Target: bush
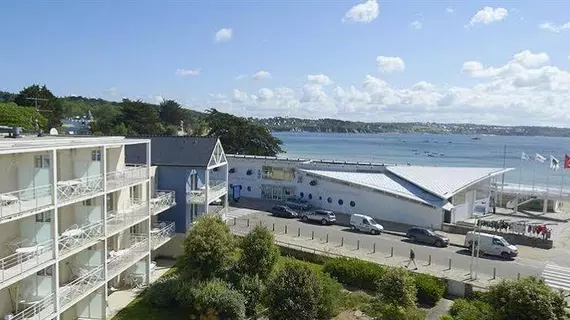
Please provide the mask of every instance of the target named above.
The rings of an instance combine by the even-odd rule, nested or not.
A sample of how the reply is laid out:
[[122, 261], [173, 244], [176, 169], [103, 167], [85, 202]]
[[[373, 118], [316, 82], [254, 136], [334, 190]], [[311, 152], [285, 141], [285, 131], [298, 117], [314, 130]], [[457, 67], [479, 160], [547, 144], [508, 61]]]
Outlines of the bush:
[[318, 276], [315, 271], [307, 266], [306, 264], [287, 262], [283, 267], [269, 283], [267, 289], [268, 296], [269, 318], [273, 320], [306, 319], [315, 319], [319, 311], [319, 304], [321, 301], [321, 290]]
[[330, 275], [322, 272], [318, 273], [319, 278], [320, 294], [320, 299], [318, 303], [318, 307], [317, 316], [318, 319], [330, 319], [338, 314], [341, 310], [341, 300], [343, 296], [343, 288], [341, 284], [336, 280], [330, 277]]
[[488, 304], [482, 301], [476, 300], [471, 301], [463, 299], [458, 299], [454, 301], [449, 313], [454, 320], [490, 320], [495, 319], [494, 314], [492, 307]]
[[415, 306], [416, 302], [416, 287], [414, 281], [414, 279], [406, 269], [402, 268], [388, 268], [385, 273], [377, 284], [379, 294], [378, 299], [386, 304], [393, 304], [402, 307], [406, 309]]
[[454, 319], [451, 315], [447, 314], [440, 316], [439, 320], [454, 320]]
[[422, 320], [426, 319], [426, 315], [425, 311], [417, 308], [415, 306], [407, 307], [400, 306], [392, 303], [387, 303], [387, 304], [377, 301], [365, 310], [366, 314], [380, 320]]
[[151, 304], [157, 307], [173, 307], [177, 305], [177, 297], [179, 286], [179, 277], [174, 277], [162, 278], [160, 279], [149, 286], [144, 295], [144, 299]]
[[340, 282], [348, 286], [354, 287], [367, 290], [377, 290], [377, 284], [387, 270], [385, 268], [377, 264], [370, 262], [356, 259], [334, 258], [335, 259], [330, 259], [325, 263], [323, 271], [329, 274]]
[[442, 298], [445, 293], [446, 289], [446, 283], [442, 280], [436, 277], [427, 274], [415, 273], [414, 278], [417, 290], [417, 299], [420, 304], [428, 305], [433, 306]]
[[265, 287], [262, 281], [258, 276], [253, 277], [245, 275], [241, 277], [238, 282], [237, 286], [237, 290], [245, 297], [245, 310], [247, 316], [253, 316], [262, 309], [263, 296], [265, 291]]
[[242, 273], [251, 276], [258, 276], [262, 279], [267, 279], [271, 273], [280, 255], [279, 250], [275, 244], [273, 235], [265, 227], [257, 226], [244, 237], [240, 244], [242, 251], [239, 261], [239, 266]]
[[204, 284], [195, 291], [194, 304], [193, 311], [202, 318], [215, 316], [216, 319], [245, 319], [245, 297], [237, 291], [230, 289], [226, 283], [220, 280], [213, 280]]

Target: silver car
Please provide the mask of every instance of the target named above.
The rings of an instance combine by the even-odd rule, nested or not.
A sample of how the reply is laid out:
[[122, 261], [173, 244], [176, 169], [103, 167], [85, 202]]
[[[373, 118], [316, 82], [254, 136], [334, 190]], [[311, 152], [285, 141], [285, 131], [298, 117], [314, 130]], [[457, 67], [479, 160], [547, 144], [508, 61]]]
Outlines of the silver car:
[[315, 211], [303, 213], [301, 219], [306, 222], [310, 220], [311, 221], [317, 221], [321, 223], [322, 225], [333, 224], [336, 222], [336, 218], [335, 214], [331, 211], [327, 210], [315, 210]]

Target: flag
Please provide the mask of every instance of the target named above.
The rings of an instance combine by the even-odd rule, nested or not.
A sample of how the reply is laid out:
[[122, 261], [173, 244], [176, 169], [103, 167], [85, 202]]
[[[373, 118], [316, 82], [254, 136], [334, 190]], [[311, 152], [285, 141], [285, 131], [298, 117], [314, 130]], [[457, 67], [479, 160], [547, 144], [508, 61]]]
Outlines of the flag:
[[535, 155], [535, 160], [540, 162], [543, 163], [545, 162], [546, 158], [543, 156], [537, 153]]
[[559, 160], [554, 157], [551, 154], [550, 156], [550, 169], [554, 170], [558, 170], [559, 168]]
[[564, 161], [564, 169], [570, 169], [570, 156], [567, 154], [565, 154]]
[[521, 156], [521, 160], [530, 160], [529, 156], [524, 152], [522, 152]]

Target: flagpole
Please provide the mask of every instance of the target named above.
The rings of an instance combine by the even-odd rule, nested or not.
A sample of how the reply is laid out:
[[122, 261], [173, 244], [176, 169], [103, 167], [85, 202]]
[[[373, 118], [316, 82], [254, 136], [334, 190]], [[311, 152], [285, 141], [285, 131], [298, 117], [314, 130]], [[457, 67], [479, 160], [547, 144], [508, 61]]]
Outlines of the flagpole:
[[534, 161], [533, 170], [533, 176], [532, 189], [532, 193], [534, 193], [535, 189], [535, 177], [536, 165], [536, 161]]
[[562, 173], [561, 183], [560, 190], [560, 195], [559, 195], [562, 200], [562, 194], [564, 182], [564, 178], [566, 170], [566, 169], [563, 168]]
[[524, 151], [522, 155], [521, 153], [521, 156], [519, 168], [519, 178], [518, 191], [516, 195], [516, 199], [514, 211], [515, 213], [518, 212], [518, 204], [520, 200], [521, 185], [522, 177], [522, 164], [523, 166]]

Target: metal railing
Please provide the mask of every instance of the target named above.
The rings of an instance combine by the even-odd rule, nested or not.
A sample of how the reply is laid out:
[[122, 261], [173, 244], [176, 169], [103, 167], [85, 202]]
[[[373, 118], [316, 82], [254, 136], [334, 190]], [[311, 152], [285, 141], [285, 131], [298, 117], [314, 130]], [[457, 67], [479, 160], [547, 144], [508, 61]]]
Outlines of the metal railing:
[[141, 234], [130, 234], [130, 242], [127, 246], [127, 248], [115, 252], [115, 255], [110, 258], [107, 263], [107, 270], [109, 279], [116, 277], [118, 275], [124, 270], [139, 260], [145, 255], [149, 253], [148, 251], [149, 239], [147, 235]]
[[19, 312], [15, 314], [9, 319], [14, 320], [40, 320], [49, 319], [49, 317], [55, 313], [56, 309], [56, 302], [55, 295], [56, 294], [52, 293], [39, 301], [35, 302], [30, 306]]
[[150, 199], [150, 201], [152, 214], [155, 215], [164, 211], [176, 205], [175, 198], [175, 191], [157, 191], [157, 196]]
[[53, 255], [53, 240], [49, 240], [29, 247], [30, 252], [17, 252], [1, 259], [0, 260], [0, 283], [17, 276], [37, 266], [54, 258]]
[[64, 202], [72, 200], [76, 198], [92, 195], [99, 193], [103, 191], [103, 177], [104, 176], [100, 175], [89, 176], [89, 177], [60, 181], [57, 182], [57, 194], [59, 202]]
[[0, 193], [0, 221], [16, 217], [32, 211], [38, 211], [53, 204], [52, 191], [52, 185], [45, 185], [42, 186], [4, 193]]
[[82, 226], [78, 226], [75, 228], [69, 228], [58, 237], [59, 240], [60, 254], [64, 254], [74, 249], [82, 246], [88, 243], [95, 241], [103, 235], [103, 221], [102, 220]]
[[106, 174], [107, 182], [107, 189], [111, 190], [112, 189], [120, 188], [128, 185], [137, 183], [149, 178], [148, 177], [148, 166], [144, 165], [129, 165], [123, 169], [112, 172]]
[[175, 222], [162, 222], [152, 228], [150, 232], [151, 236], [151, 249], [154, 250], [161, 246], [164, 243], [169, 240], [174, 236], [175, 232]]
[[[208, 200], [213, 200], [218, 198], [227, 193], [227, 182], [219, 180], [212, 180], [209, 182], [208, 195]], [[202, 204], [206, 202], [206, 194], [205, 189], [200, 189], [198, 190], [191, 190], [189, 195], [190, 199], [190, 203]]]
[[79, 297], [89, 293], [100, 285], [105, 282], [104, 275], [104, 269], [102, 265], [95, 268], [83, 277], [80, 277], [61, 287], [60, 288], [60, 308], [64, 309], [72, 302]]
[[113, 211], [107, 213], [106, 226], [107, 224], [107, 236], [121, 230], [123, 230], [144, 220], [149, 217], [148, 208], [148, 201], [143, 201], [131, 199], [129, 208], [119, 212]]

